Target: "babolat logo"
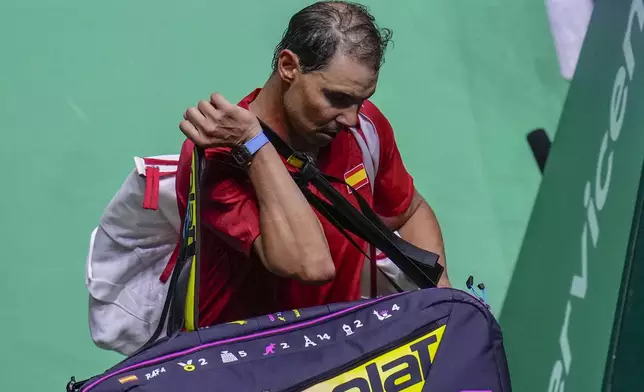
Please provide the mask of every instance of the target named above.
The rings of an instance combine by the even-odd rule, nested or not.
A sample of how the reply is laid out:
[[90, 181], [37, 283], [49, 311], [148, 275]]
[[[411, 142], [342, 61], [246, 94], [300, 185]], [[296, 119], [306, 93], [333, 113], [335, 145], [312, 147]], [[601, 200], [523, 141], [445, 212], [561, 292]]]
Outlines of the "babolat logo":
[[444, 325], [419, 338], [390, 350], [385, 353], [333, 378], [318, 384], [306, 390], [306, 392], [330, 391], [335, 392], [420, 392], [426, 381], [425, 377], [429, 372], [445, 330]]

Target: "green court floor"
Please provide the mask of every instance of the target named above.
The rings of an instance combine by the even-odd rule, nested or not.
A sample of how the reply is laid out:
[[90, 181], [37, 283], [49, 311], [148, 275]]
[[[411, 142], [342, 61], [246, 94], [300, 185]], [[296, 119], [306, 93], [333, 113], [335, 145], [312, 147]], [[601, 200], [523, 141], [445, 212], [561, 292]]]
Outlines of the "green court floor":
[[[91, 2], [76, 0], [0, 2], [0, 125], [1, 129], [0, 158], [4, 181], [0, 198], [0, 242], [4, 251], [1, 297], [0, 391], [60, 391], [71, 375], [83, 378], [102, 371], [120, 358], [95, 348], [89, 338], [84, 270], [89, 235], [104, 207], [131, 169], [134, 155], [178, 153], [182, 137], [177, 126], [186, 107], [217, 90], [234, 102], [262, 83], [269, 74], [271, 53], [291, 15], [308, 1], [237, 1], [228, 3], [204, 0]], [[418, 187], [437, 213], [444, 231], [450, 275], [454, 284], [462, 288], [469, 273], [486, 283], [494, 311], [499, 312], [540, 178], [525, 141], [525, 133], [536, 127], [555, 129], [568, 84], [560, 78], [543, 3], [525, 0], [413, 0], [397, 1], [373, 0], [367, 2], [382, 25], [393, 28], [395, 45], [390, 48], [374, 100], [392, 121], [403, 157]]]

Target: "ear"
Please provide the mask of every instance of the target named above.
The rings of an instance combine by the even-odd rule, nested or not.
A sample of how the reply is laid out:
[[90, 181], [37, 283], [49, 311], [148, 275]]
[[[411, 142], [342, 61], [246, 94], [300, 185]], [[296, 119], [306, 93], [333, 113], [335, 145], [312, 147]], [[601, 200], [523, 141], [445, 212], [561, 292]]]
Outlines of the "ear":
[[301, 71], [299, 63], [299, 57], [294, 53], [291, 50], [285, 49], [280, 52], [278, 58], [277, 67], [277, 71], [283, 81], [290, 84], [301, 74]]

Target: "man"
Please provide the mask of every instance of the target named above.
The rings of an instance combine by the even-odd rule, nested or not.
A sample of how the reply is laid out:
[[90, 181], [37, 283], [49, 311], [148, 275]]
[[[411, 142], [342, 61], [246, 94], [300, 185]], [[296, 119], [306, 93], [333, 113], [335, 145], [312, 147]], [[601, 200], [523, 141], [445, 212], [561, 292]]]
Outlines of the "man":
[[[263, 88], [255, 90], [235, 106], [217, 93], [187, 110], [179, 127], [188, 138], [183, 146], [177, 179], [177, 189], [181, 215], [185, 214], [193, 142], [205, 149], [208, 169], [202, 187], [202, 264], [199, 300], [201, 325], [210, 325], [285, 310], [359, 299], [361, 272], [365, 258], [335, 227], [311, 207], [289, 174], [293, 169], [266, 139], [257, 118], [261, 119], [295, 149], [309, 154], [323, 173], [339, 178], [362, 164], [360, 149], [349, 128], [358, 126], [358, 112], [373, 121], [380, 140], [380, 162], [373, 193], [369, 185], [356, 189], [392, 229], [397, 230], [403, 238], [417, 246], [439, 254], [441, 265], [446, 266], [440, 229], [433, 211], [414, 188], [412, 177], [405, 170], [389, 122], [368, 99], [375, 92], [379, 70], [392, 32], [377, 27], [373, 18], [363, 6], [345, 2], [318, 2], [303, 9], [293, 16], [285, 33], [274, 54], [273, 71]], [[245, 145], [252, 154], [243, 168], [231, 154]], [[355, 202], [345, 185], [336, 188], [351, 201]], [[438, 286], [450, 286], [445, 272]], [[359, 246], [365, 246], [366, 242], [356, 237]]]

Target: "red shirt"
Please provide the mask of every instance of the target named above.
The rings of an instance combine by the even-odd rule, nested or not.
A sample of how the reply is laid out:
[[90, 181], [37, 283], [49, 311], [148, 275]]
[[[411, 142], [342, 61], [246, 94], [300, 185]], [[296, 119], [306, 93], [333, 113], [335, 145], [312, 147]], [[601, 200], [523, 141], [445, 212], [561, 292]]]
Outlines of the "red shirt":
[[[259, 211], [254, 189], [247, 173], [236, 165], [227, 148], [215, 148], [206, 150], [207, 168], [202, 185], [201, 222], [201, 273], [199, 299], [200, 327], [287, 310], [360, 299], [360, 278], [365, 256], [348, 241], [341, 232], [315, 210], [324, 230], [336, 270], [335, 279], [324, 285], [306, 285], [293, 280], [279, 277], [267, 271], [252, 250], [252, 244], [260, 233]], [[368, 182], [357, 190], [379, 215], [389, 217], [400, 215], [408, 208], [414, 193], [413, 179], [406, 170], [395, 142], [392, 128], [386, 118], [371, 102], [367, 101], [360, 110], [376, 125], [380, 143], [380, 160], [373, 193]], [[339, 134], [330, 144], [320, 151], [316, 164], [322, 172], [341, 179], [362, 163], [361, 150], [353, 135], [348, 130]], [[183, 144], [176, 180], [180, 216], [185, 216], [193, 143], [187, 139]], [[257, 89], [237, 104], [246, 109], [261, 90]], [[357, 206], [355, 199], [342, 184], [332, 184], [349, 200]], [[363, 248], [366, 241], [353, 237]]]

